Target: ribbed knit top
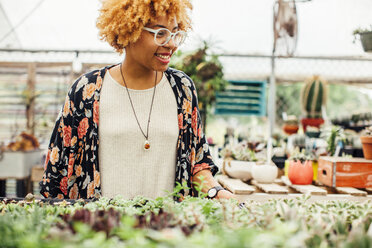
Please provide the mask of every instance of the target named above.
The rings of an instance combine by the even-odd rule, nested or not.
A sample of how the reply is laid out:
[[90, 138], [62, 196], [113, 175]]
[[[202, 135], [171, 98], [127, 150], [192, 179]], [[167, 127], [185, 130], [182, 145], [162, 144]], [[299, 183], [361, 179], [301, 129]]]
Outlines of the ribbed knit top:
[[[102, 84], [99, 111], [100, 116], [99, 131], [99, 161], [101, 177], [102, 196], [109, 197], [120, 195], [127, 199], [140, 195], [153, 198], [166, 195], [166, 191], [173, 191], [175, 181], [176, 147], [179, 135], [176, 98], [165, 74], [157, 85], [149, 127], [149, 136], [150, 150], [143, 150], [145, 139], [136, 121], [128, 96], [126, 88], [113, 79], [108, 70]], [[146, 135], [148, 117], [154, 88], [143, 90], [128, 89], [142, 130]]]

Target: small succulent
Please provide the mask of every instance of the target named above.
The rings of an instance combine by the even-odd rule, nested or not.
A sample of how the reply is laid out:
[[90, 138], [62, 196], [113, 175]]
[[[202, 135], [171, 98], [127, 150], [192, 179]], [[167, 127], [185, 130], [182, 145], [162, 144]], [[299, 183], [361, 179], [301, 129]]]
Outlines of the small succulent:
[[232, 158], [236, 160], [247, 161], [257, 161], [257, 159], [254, 151], [250, 149], [247, 143], [243, 141], [237, 144], [229, 144], [224, 147], [220, 152], [220, 156], [224, 158]]
[[372, 126], [368, 126], [370, 127], [366, 127], [364, 131], [365, 131], [365, 135], [368, 136], [372, 136]]
[[298, 160], [302, 163], [309, 160], [316, 160], [316, 158], [314, 154], [305, 152], [305, 150], [300, 151], [298, 147], [297, 149], [295, 149], [289, 158], [289, 160], [291, 160], [298, 161]]

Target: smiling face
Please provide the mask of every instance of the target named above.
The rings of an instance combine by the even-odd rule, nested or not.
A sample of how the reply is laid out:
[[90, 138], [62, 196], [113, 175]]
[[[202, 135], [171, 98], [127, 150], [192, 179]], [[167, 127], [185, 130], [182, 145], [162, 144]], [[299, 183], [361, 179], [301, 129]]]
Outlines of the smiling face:
[[[130, 44], [125, 48], [126, 52], [125, 60], [133, 66], [142, 67], [140, 68], [155, 71], [165, 71], [168, 67], [172, 55], [176, 50], [177, 48], [174, 44], [173, 39], [163, 46], [157, 45], [154, 40], [154, 34], [148, 31], [143, 30], [141, 34], [139, 39], [135, 42]], [[170, 22], [167, 16], [157, 18], [154, 22], [149, 23], [146, 27], [156, 30], [162, 28], [166, 28], [172, 32], [178, 31], [178, 27], [177, 22], [173, 17]]]

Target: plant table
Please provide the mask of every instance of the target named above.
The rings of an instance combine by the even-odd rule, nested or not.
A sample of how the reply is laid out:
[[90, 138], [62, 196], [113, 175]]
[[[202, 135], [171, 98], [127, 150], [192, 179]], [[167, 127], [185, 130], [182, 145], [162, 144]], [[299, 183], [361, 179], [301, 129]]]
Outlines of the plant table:
[[[365, 189], [360, 189], [340, 187], [335, 188], [324, 185], [318, 182], [311, 185], [292, 185], [286, 175], [276, 179], [273, 183], [264, 185], [264, 184], [257, 185], [253, 180], [246, 182], [244, 182], [238, 179], [229, 178], [224, 175], [218, 175], [217, 178], [220, 184], [230, 191], [235, 193], [238, 199], [242, 201], [250, 200], [260, 202], [264, 202], [275, 199], [294, 199], [305, 196], [309, 197], [309, 201], [313, 202], [335, 200], [345, 200], [361, 202], [370, 201], [372, 200], [372, 191]], [[275, 185], [275, 189], [287, 189], [279, 193], [270, 189], [274, 187]]]

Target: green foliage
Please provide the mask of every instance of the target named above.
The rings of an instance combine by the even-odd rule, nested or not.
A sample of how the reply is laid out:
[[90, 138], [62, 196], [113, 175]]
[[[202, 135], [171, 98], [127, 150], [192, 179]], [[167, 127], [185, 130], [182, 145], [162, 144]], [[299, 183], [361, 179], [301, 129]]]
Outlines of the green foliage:
[[329, 100], [327, 104], [327, 112], [329, 117], [350, 116], [351, 113], [370, 112], [372, 104], [372, 100], [367, 94], [363, 94], [360, 89], [352, 86], [341, 85], [329, 84]]
[[198, 177], [200, 181], [200, 183], [195, 181], [193, 183], [195, 191], [196, 189], [197, 195], [201, 198], [205, 198], [209, 194], [202, 192], [203, 187], [204, 189], [205, 183], [205, 177], [202, 175], [201, 175]]
[[223, 79], [223, 67], [217, 55], [209, 55], [208, 52], [209, 47], [208, 43], [204, 40], [202, 47], [190, 54], [183, 54], [180, 52], [176, 53], [175, 63], [172, 66], [184, 72], [194, 81], [198, 94], [199, 105], [200, 109], [207, 110], [214, 104], [216, 97], [216, 93], [225, 89], [227, 81]]
[[371, 32], [372, 32], [372, 26], [371, 24], [369, 28], [362, 28], [360, 27], [356, 29], [353, 31], [353, 35], [357, 35], [362, 33]]
[[215, 248], [242, 247], [371, 247], [372, 241], [372, 201], [366, 201], [362, 203], [342, 200], [337, 201], [309, 202], [308, 195], [295, 199], [273, 200], [263, 203], [253, 202], [246, 202], [246, 209], [240, 209], [235, 201], [220, 201], [198, 198], [187, 197], [180, 203], [173, 201], [172, 197], [165, 197], [154, 200], [138, 197], [132, 200], [125, 200], [119, 197], [112, 199], [102, 198], [97, 201], [88, 203], [78, 202], [71, 204], [64, 203], [57, 206], [35, 201], [31, 203], [11, 203], [4, 201], [0, 202], [0, 247], [168, 247], [211, 247]]
[[[345, 116], [350, 116], [350, 113], [371, 112], [372, 100], [367, 94], [363, 94], [360, 89], [353, 86], [338, 84], [328, 84], [328, 98], [326, 111], [329, 118]], [[304, 83], [294, 83], [290, 84], [279, 84], [277, 87], [277, 118], [279, 121], [282, 117], [280, 113], [285, 112], [289, 115], [301, 116], [302, 111], [299, 103], [301, 88]]]
[[277, 99], [277, 118], [279, 121], [282, 117], [280, 113], [285, 112], [289, 115], [294, 115], [298, 117], [301, 115], [301, 106], [299, 103], [301, 88], [303, 84], [304, 83], [294, 83], [292, 84], [279, 84], [277, 87], [276, 95]]

